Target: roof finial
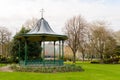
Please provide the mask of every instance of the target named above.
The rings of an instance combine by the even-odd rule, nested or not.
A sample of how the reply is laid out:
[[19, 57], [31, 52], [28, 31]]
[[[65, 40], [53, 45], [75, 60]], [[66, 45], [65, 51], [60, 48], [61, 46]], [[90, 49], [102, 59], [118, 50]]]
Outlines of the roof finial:
[[43, 15], [44, 9], [41, 9], [40, 13], [41, 11], [41, 18], [43, 18]]

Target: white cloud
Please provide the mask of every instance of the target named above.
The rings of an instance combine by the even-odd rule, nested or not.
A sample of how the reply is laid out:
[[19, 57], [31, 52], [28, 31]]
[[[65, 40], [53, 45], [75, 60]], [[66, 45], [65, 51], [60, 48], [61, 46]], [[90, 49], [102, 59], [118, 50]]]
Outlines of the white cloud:
[[67, 20], [73, 16], [81, 14], [81, 15], [85, 17], [86, 20], [90, 21], [97, 20], [101, 19], [106, 20], [106, 21], [111, 23], [113, 29], [116, 30], [120, 29], [120, 22], [119, 24], [120, 18], [120, 8], [119, 10], [120, 5], [115, 5], [109, 4], [109, 0], [0, 0], [0, 25], [4, 25], [8, 27], [11, 31], [15, 33], [16, 31], [16, 29], [20, 29], [21, 25], [25, 23], [25, 21], [32, 18], [32, 17], [39, 18], [40, 18], [40, 9], [43, 8], [45, 9], [45, 11], [44, 15], [45, 19], [49, 22], [51, 26], [54, 30], [56, 32], [61, 33], [61, 28], [65, 26], [64, 25], [66, 21]]

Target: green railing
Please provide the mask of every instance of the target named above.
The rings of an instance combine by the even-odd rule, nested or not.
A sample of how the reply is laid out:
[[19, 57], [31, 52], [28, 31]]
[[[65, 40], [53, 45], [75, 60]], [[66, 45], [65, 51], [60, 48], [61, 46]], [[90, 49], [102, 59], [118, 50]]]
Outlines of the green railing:
[[20, 65], [23, 66], [62, 66], [63, 64], [63, 60], [54, 60], [56, 61], [52, 60], [29, 60], [25, 61], [20, 61]]

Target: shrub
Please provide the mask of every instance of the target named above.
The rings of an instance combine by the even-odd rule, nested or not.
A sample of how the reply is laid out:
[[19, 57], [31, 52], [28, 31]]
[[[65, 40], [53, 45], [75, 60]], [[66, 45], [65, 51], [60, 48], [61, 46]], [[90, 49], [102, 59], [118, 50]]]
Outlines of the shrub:
[[91, 61], [91, 63], [95, 64], [99, 64], [101, 62], [98, 60], [93, 60], [95, 61]]
[[97, 63], [109, 64], [118, 64], [120, 59], [120, 58], [107, 58], [109, 59], [97, 60], [93, 61], [90, 63], [99, 64]]
[[0, 63], [6, 63], [6, 61], [7, 61], [5, 57], [1, 57], [0, 59]]
[[0, 63], [8, 64], [9, 63], [18, 63], [18, 59], [14, 60], [13, 59], [12, 57], [1, 57], [0, 59]]
[[79, 72], [84, 70], [79, 66], [73, 65], [67, 65], [69, 64], [62, 66], [53, 66], [49, 67], [51, 66], [47, 67], [49, 66], [34, 67], [23, 67], [17, 66], [15, 65], [11, 67], [13, 70], [20, 72], [37, 72], [48, 73], [61, 72]]
[[107, 59], [105, 59], [104, 58], [103, 63], [109, 64], [112, 63], [113, 64], [117, 64], [119, 62], [119, 58], [111, 58]]

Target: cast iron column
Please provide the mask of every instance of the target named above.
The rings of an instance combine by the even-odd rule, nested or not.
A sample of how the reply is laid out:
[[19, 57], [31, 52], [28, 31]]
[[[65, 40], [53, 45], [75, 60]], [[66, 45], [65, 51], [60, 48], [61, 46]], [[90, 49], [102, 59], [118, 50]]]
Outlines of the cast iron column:
[[61, 57], [61, 41], [59, 39], [59, 61]]
[[43, 39], [43, 64], [45, 67], [45, 38], [44, 35], [42, 41]]
[[64, 62], [64, 40], [62, 40], [62, 58]]
[[19, 66], [20, 64], [20, 51], [21, 45], [20, 44], [21, 40], [19, 40], [19, 57], [18, 55], [19, 59]]
[[25, 37], [25, 66], [27, 63], [27, 39]]
[[55, 40], [54, 43], [54, 65], [55, 63], [55, 52], [56, 54], [55, 47]]

